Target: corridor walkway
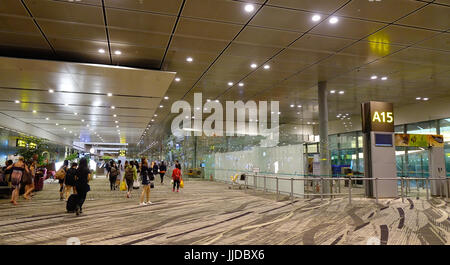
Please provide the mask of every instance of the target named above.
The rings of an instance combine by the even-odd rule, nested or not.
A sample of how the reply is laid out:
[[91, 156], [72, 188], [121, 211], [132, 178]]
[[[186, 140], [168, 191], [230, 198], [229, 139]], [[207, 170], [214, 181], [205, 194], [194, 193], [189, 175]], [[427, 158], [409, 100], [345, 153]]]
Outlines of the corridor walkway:
[[110, 192], [107, 179], [96, 179], [91, 182], [91, 191], [88, 195], [83, 214], [79, 216], [65, 212], [65, 202], [59, 201], [58, 184], [45, 184], [44, 190], [36, 193], [32, 201], [19, 200], [19, 206], [13, 207], [6, 198], [0, 200], [0, 244], [66, 244], [67, 238], [76, 237], [84, 244], [114, 245], [119, 244], [251, 244], [309, 244], [365, 244], [369, 242], [385, 244], [449, 244], [450, 230], [449, 206], [439, 199], [434, 199], [429, 202], [413, 199], [402, 201], [398, 199], [381, 200], [378, 206], [371, 200], [364, 199], [354, 200], [350, 207], [347, 199], [336, 199], [331, 201], [316, 199], [297, 199], [292, 207], [287, 198], [279, 202], [258, 192], [229, 189], [227, 184], [205, 181], [191, 180], [185, 182], [185, 188], [179, 193], [172, 193], [170, 184], [161, 185], [157, 183], [151, 194], [152, 206], [138, 206], [141, 189], [133, 191], [132, 199], [125, 198], [125, 192], [116, 191]]

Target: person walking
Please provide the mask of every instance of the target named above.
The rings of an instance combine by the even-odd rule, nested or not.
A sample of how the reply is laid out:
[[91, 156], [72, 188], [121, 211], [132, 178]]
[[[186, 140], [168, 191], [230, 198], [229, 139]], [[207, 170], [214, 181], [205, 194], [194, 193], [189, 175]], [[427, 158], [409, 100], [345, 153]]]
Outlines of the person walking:
[[181, 177], [181, 171], [176, 165], [172, 173], [173, 185], [173, 192], [175, 192], [175, 187], [177, 187], [177, 192], [179, 192]]
[[123, 179], [124, 173], [123, 175], [124, 171], [124, 166], [122, 165], [122, 161], [120, 160], [118, 160], [117, 169], [118, 167], [119, 173], [118, 177], [120, 180], [121, 182]]
[[[60, 197], [61, 202], [63, 200], [64, 200], [63, 196], [64, 182], [64, 178], [59, 178], [58, 180], [60, 187], [59, 191]], [[67, 173], [69, 162], [68, 160], [65, 160], [62, 166], [58, 171], [62, 169], [66, 172], [64, 173], [67, 174]]]
[[19, 157], [19, 161], [9, 166], [7, 169], [12, 169], [11, 176], [11, 186], [13, 189], [10, 202], [14, 204], [15, 205], [17, 205], [17, 200], [19, 196], [20, 186], [20, 185], [24, 172], [26, 171], [30, 172], [24, 161], [24, 157]]
[[109, 178], [110, 174], [111, 165], [111, 161], [107, 162], [109, 161], [105, 161], [106, 177], [107, 178]]
[[129, 164], [128, 161], [125, 161], [125, 170], [124, 177], [126, 181], [127, 185], [127, 193], [126, 197], [129, 198], [131, 197], [131, 193], [133, 189], [133, 185], [135, 178], [135, 169], [134, 169], [132, 164]]
[[23, 195], [23, 197], [27, 200], [31, 200], [31, 193], [35, 188], [34, 181], [36, 169], [35, 161], [28, 164], [29, 172], [24, 172], [23, 180], [22, 184], [25, 185], [25, 192]]
[[153, 179], [154, 181], [155, 177], [159, 174], [159, 169], [158, 165], [156, 161], [154, 161], [152, 167]]
[[[142, 179], [142, 184], [143, 188], [140, 199], [140, 204], [141, 206], [145, 205], [152, 204], [149, 199], [150, 199], [150, 188], [149, 184], [150, 184], [149, 174], [151, 174], [151, 170], [148, 168], [148, 164], [146, 158], [142, 158], [140, 168], [140, 175]], [[144, 197], [146, 197], [146, 202], [144, 202]]]
[[65, 199], [66, 201], [69, 197], [70, 195], [70, 191], [72, 188], [73, 194], [76, 194], [75, 184], [76, 182], [77, 164], [78, 163], [74, 162], [71, 164], [71, 168], [67, 171], [66, 176], [64, 180], [65, 190]]
[[119, 172], [116, 165], [115, 165], [114, 161], [111, 161], [110, 164], [110, 171], [109, 175], [110, 185], [110, 190], [116, 190], [117, 184], [117, 177], [119, 174]]
[[163, 179], [164, 181], [164, 176], [166, 172], [167, 168], [164, 162], [165, 161], [161, 161], [161, 163], [159, 167], [159, 172], [161, 180], [161, 184], [164, 184]]
[[87, 192], [91, 191], [90, 190], [90, 187], [88, 183], [91, 177], [91, 174], [88, 166], [87, 159], [83, 157], [79, 160], [79, 165], [76, 172], [76, 179], [75, 183], [76, 191], [78, 196], [78, 200], [76, 208], [76, 214], [77, 216], [81, 214], [82, 212], [82, 208], [86, 198]]

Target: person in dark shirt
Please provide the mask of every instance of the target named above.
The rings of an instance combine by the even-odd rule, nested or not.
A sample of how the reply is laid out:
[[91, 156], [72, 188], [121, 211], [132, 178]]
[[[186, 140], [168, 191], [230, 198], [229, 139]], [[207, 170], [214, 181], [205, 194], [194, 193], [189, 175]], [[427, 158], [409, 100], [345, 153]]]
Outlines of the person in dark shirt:
[[81, 158], [79, 162], [79, 165], [76, 174], [76, 178], [75, 185], [78, 196], [78, 202], [76, 208], [76, 214], [78, 215], [83, 212], [82, 211], [82, 207], [85, 201], [87, 193], [90, 189], [90, 187], [88, 183], [90, 178], [90, 172], [86, 158]]
[[166, 173], [167, 168], [164, 162], [165, 161], [161, 161], [161, 163], [159, 167], [159, 172], [161, 180], [161, 184], [165, 184], [163, 182], [165, 173]]
[[75, 162], [71, 164], [71, 168], [67, 171], [64, 181], [65, 191], [65, 195], [66, 201], [69, 197], [71, 188], [73, 191], [73, 193], [76, 193], [75, 186], [75, 179], [77, 171], [77, 162], [76, 164]]

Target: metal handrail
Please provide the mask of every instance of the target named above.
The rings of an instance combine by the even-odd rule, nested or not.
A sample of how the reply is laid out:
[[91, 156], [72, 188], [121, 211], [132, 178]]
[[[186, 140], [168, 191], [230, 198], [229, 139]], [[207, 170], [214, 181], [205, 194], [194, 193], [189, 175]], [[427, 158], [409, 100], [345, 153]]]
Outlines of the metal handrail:
[[[246, 174], [245, 183], [245, 190], [249, 189], [248, 182], [248, 177], [253, 177], [255, 190], [258, 189], [256, 181], [259, 177], [264, 179], [264, 183], [263, 190], [264, 192], [272, 190], [267, 188], [266, 183], [266, 179], [276, 179], [276, 195], [277, 201], [282, 191], [279, 190], [279, 180], [290, 181], [290, 192], [283, 192], [289, 194], [291, 198], [291, 203], [292, 205], [294, 200], [293, 181], [320, 181], [323, 188], [323, 181], [329, 180], [334, 181], [341, 181], [339, 180], [350, 181], [348, 192], [349, 202], [351, 205], [352, 199], [353, 180], [362, 181], [366, 180], [371, 181], [375, 181], [375, 193], [376, 203], [378, 204], [379, 200], [378, 187], [378, 182], [381, 181], [392, 180], [401, 182], [401, 194], [402, 202], [404, 202], [404, 184], [405, 180], [409, 183], [410, 180], [418, 180], [425, 181], [426, 185], [425, 187], [428, 201], [429, 198], [430, 180], [445, 181], [447, 184], [445, 189], [447, 200], [449, 197], [449, 183], [450, 177], [445, 176], [444, 178], [431, 178], [409, 177], [381, 178], [365, 178], [350, 176], [342, 178], [343, 177], [338, 177], [330, 178], [317, 176], [296, 178], [288, 178], [275, 176], [252, 174]], [[324, 196], [329, 196], [333, 199], [333, 196], [345, 195], [347, 193], [333, 193], [333, 188], [331, 185], [331, 193], [324, 193], [322, 187], [320, 194], [308, 193], [294, 194], [296, 195], [305, 196], [321, 196], [321, 202]], [[441, 197], [443, 198], [442, 187], [441, 185], [440, 190]], [[418, 193], [420, 189], [417, 187]], [[236, 183], [232, 182], [233, 186]], [[339, 185], [339, 191], [340, 189], [340, 183]]]

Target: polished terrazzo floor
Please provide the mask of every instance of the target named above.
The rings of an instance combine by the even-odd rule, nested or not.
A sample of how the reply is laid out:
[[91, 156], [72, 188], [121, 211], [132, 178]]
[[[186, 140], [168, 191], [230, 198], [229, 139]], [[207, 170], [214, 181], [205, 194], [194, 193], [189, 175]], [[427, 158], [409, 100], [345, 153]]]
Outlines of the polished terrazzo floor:
[[140, 190], [134, 190], [132, 198], [126, 199], [125, 192], [109, 191], [109, 185], [106, 179], [96, 179], [91, 182], [92, 191], [88, 194], [83, 213], [79, 217], [65, 212], [65, 202], [59, 201], [58, 184], [45, 184], [44, 190], [37, 193], [30, 202], [20, 199], [18, 206], [12, 206], [7, 198], [0, 199], [0, 244], [66, 244], [68, 238], [75, 237], [83, 244], [100, 244], [104, 245], [117, 244], [176, 244], [187, 245], [194, 244], [205, 245], [214, 244], [229, 245], [233, 244], [304, 245], [341, 245], [370, 244], [405, 245], [418, 244], [449, 245], [450, 235], [449, 205], [442, 198], [434, 198], [429, 201], [414, 198], [404, 199], [383, 199], [377, 204], [371, 199], [354, 199], [351, 205], [345, 197], [331, 200], [311, 199], [295, 199], [292, 206], [288, 197], [280, 197], [280, 201], [276, 201], [274, 195], [249, 190], [229, 189], [228, 185], [216, 182], [193, 180], [185, 181], [185, 188], [179, 193], [173, 193], [167, 178], [165, 186], [158, 183], [151, 193], [152, 205], [138, 206]]

